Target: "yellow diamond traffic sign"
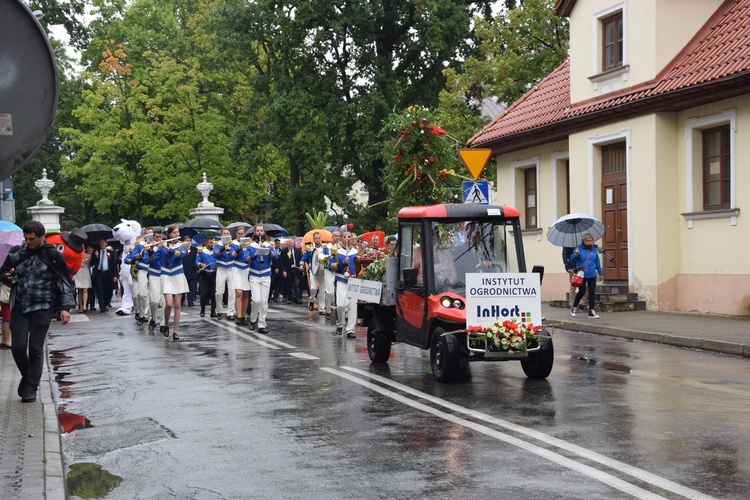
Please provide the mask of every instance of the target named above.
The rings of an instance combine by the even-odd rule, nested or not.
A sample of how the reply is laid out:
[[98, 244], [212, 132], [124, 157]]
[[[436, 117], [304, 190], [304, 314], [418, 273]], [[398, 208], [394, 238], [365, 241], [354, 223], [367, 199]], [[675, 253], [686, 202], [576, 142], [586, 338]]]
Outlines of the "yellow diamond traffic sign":
[[489, 149], [460, 149], [458, 151], [459, 155], [474, 179], [477, 180], [482, 173], [488, 160], [493, 150]]

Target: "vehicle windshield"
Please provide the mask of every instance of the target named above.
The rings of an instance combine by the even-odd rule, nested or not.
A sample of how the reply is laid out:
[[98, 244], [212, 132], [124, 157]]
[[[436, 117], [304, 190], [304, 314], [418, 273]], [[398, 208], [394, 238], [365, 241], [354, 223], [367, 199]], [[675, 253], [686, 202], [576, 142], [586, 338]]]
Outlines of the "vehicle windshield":
[[472, 221], [462, 221], [458, 222], [432, 222], [434, 266], [434, 280], [437, 292], [461, 289], [465, 287], [467, 273], [503, 273], [508, 271], [505, 224]]

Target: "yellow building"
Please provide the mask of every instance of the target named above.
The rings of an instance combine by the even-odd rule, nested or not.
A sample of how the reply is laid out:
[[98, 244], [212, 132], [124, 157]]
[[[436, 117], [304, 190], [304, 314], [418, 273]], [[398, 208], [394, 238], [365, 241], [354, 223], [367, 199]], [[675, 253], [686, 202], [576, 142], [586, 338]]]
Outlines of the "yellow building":
[[527, 262], [546, 265], [542, 300], [561, 299], [568, 290], [568, 277], [563, 268], [560, 248], [552, 246], [545, 237], [547, 229], [560, 216], [574, 212], [589, 213], [604, 222], [607, 231], [598, 245], [616, 258], [614, 263], [604, 260], [605, 282], [626, 285], [650, 310], [707, 312], [740, 315], [750, 315], [750, 223], [739, 208], [750, 203], [750, 0], [557, 0], [556, 13], [570, 18], [570, 57], [470, 140], [469, 147], [492, 148], [498, 174], [497, 199], [521, 210]]

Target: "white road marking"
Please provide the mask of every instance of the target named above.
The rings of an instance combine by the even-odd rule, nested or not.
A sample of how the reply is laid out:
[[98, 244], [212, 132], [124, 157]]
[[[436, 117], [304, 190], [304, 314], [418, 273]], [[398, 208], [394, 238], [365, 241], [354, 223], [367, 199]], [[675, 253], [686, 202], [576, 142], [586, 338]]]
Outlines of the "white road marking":
[[666, 498], [638, 487], [609, 474], [580, 463], [554, 452], [526, 442], [520, 439], [492, 429], [482, 425], [428, 406], [355, 376], [331, 368], [321, 367], [321, 370], [351, 381], [404, 404], [447, 421], [460, 425], [522, 449], [565, 467], [578, 472], [618, 490], [638, 498], [647, 499], [657, 499]]
[[377, 381], [411, 395], [441, 406], [455, 412], [505, 428], [518, 434], [522, 434], [573, 453], [580, 456], [632, 476], [640, 480], [691, 499], [709, 499], [714, 498], [695, 490], [688, 488], [644, 470], [632, 466], [571, 443], [525, 427], [479, 412], [449, 402], [414, 389], [386, 378], [353, 367], [341, 366], [342, 369], [353, 372]]
[[317, 360], [321, 358], [312, 355], [300, 352], [294, 352], [289, 355], [300, 359], [309, 360]]

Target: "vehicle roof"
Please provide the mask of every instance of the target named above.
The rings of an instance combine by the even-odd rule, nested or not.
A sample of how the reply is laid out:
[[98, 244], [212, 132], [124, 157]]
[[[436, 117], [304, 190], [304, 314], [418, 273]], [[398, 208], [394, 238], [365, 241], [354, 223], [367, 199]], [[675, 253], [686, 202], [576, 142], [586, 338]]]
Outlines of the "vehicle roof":
[[476, 219], [501, 217], [508, 218], [520, 218], [520, 213], [514, 206], [504, 205], [466, 204], [441, 204], [437, 205], [405, 207], [398, 211], [398, 220], [407, 219]]

